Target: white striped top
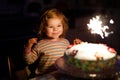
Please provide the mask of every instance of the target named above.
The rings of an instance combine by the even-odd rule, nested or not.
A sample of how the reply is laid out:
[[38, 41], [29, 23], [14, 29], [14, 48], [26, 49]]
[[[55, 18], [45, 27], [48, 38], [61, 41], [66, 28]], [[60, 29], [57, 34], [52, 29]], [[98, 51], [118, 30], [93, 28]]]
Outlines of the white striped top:
[[36, 74], [42, 74], [47, 73], [53, 71], [54, 68], [55, 70], [54, 65], [54, 64], [57, 58], [58, 59], [60, 56], [61, 58], [64, 54], [64, 51], [67, 49], [70, 44], [68, 40], [63, 38], [58, 41], [55, 41], [41, 40], [37, 43], [31, 51], [30, 53], [26, 54], [25, 53], [25, 58], [28, 64], [32, 64], [33, 63], [39, 58], [39, 65], [36, 69]]

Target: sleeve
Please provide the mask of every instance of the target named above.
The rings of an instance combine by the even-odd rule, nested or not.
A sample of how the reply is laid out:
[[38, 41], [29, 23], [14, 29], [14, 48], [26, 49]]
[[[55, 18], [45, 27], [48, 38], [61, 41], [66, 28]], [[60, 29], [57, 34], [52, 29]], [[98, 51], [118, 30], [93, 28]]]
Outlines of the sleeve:
[[25, 48], [25, 52], [26, 51], [24, 55], [24, 58], [27, 64], [31, 64], [35, 62], [38, 58], [39, 57], [38, 52], [37, 46], [33, 47], [35, 48], [29, 49]]
[[70, 44], [70, 43], [66, 38], [65, 41], [66, 44], [68, 48]]

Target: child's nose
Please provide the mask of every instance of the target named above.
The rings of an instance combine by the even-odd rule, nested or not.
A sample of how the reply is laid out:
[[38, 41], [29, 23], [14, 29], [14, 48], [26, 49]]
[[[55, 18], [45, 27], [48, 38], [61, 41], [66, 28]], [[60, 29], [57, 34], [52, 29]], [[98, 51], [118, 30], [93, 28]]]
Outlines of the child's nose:
[[59, 29], [55, 28], [54, 28], [55, 31]]

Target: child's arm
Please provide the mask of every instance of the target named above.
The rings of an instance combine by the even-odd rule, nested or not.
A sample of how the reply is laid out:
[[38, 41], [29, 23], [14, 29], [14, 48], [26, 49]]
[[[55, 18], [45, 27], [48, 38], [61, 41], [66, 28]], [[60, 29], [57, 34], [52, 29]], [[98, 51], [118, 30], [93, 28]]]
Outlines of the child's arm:
[[31, 52], [31, 47], [32, 49], [33, 45], [37, 43], [37, 38], [31, 38], [31, 40], [30, 38], [25, 46], [25, 54]]
[[27, 43], [24, 47], [25, 47], [24, 54], [25, 62], [26, 60], [27, 64], [31, 64], [35, 62], [36, 61], [38, 57], [37, 54], [36, 54], [32, 52], [32, 47], [35, 46], [33, 45], [37, 43], [37, 38], [32, 38], [30, 39], [29, 39]]

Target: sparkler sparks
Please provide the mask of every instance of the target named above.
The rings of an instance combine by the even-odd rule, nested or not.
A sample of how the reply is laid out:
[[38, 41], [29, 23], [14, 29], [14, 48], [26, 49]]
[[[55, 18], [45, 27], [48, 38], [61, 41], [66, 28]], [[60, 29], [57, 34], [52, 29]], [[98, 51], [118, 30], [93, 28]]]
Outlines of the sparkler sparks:
[[[106, 25], [104, 26], [102, 21], [100, 20], [100, 16], [95, 16], [97, 17], [93, 17], [92, 20], [91, 18], [89, 24], [87, 24], [88, 28], [88, 31], [89, 29], [91, 33], [95, 34], [99, 34], [103, 40], [104, 37], [108, 37], [108, 35], [113, 33], [113, 31], [110, 32], [106, 31], [110, 28]], [[108, 22], [111, 24], [115, 23], [114, 22], [112, 19]]]

